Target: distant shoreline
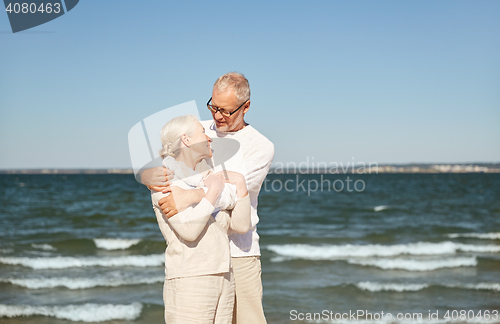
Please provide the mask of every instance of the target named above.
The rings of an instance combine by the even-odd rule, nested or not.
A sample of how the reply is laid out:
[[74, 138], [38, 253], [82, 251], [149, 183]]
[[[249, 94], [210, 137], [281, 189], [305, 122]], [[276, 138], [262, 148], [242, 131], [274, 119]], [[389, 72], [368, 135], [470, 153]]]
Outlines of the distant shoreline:
[[[300, 168], [283, 168], [271, 167], [270, 174], [374, 174], [389, 173], [393, 174], [412, 173], [500, 173], [500, 163], [483, 163], [453, 164], [435, 164], [416, 163], [412, 164], [383, 164], [375, 166], [360, 168], [355, 166], [344, 169], [336, 167], [308, 168], [310, 169]], [[62, 174], [66, 175], [77, 174], [85, 174], [89, 175], [96, 174], [133, 174], [133, 169], [127, 169], [112, 168], [106, 169], [53, 169], [46, 168], [42, 169], [6, 169], [0, 170], [0, 174]]]

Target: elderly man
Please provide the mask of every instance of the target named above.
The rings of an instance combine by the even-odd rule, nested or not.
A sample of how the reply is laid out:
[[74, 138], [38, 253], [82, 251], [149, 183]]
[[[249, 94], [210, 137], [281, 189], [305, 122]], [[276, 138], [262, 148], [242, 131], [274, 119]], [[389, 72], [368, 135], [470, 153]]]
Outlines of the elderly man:
[[[246, 234], [231, 233], [229, 237], [236, 290], [236, 297], [232, 323], [245, 324], [255, 324], [266, 323], [262, 305], [262, 288], [259, 237], [256, 231], [256, 226], [259, 220], [257, 213], [258, 197], [262, 184], [270, 168], [274, 155], [274, 145], [264, 136], [251, 126], [245, 122], [244, 117], [250, 107], [250, 90], [248, 81], [241, 73], [231, 72], [218, 78], [213, 87], [212, 96], [206, 105], [212, 114], [213, 120], [202, 121], [206, 134], [212, 138], [222, 137], [237, 140], [240, 146], [238, 152], [224, 163], [226, 169], [243, 174], [246, 180], [251, 202], [251, 228]], [[191, 205], [200, 201], [204, 194], [203, 189], [191, 190], [183, 190], [177, 187], [172, 187], [168, 189], [172, 194], [160, 200], [161, 208], [168, 218]], [[162, 190], [166, 183], [165, 175], [169, 173], [160, 167], [144, 173], [142, 177], [143, 183], [158, 191]], [[214, 158], [219, 153], [214, 151]]]

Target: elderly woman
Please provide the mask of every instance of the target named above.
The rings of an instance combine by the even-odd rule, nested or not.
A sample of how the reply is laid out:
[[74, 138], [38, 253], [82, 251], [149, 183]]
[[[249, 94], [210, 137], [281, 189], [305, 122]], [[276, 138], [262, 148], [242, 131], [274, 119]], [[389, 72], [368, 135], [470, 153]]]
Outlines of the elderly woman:
[[165, 279], [163, 295], [165, 306], [165, 323], [231, 323], [234, 300], [234, 280], [232, 274], [231, 261], [227, 231], [231, 230], [240, 233], [246, 233], [250, 227], [250, 201], [244, 177], [236, 172], [226, 172], [228, 179], [224, 179], [221, 173], [214, 174], [206, 168], [209, 164], [205, 159], [211, 159], [210, 138], [205, 135], [203, 127], [194, 116], [188, 115], [172, 119], [163, 128], [161, 132], [162, 147], [160, 154], [164, 159], [163, 164], [175, 173], [171, 185], [185, 189], [204, 188], [206, 193], [202, 201], [169, 218], [161, 211], [158, 201], [166, 195], [160, 192], [152, 191], [152, 201], [160, 229], [168, 244], [165, 255]]

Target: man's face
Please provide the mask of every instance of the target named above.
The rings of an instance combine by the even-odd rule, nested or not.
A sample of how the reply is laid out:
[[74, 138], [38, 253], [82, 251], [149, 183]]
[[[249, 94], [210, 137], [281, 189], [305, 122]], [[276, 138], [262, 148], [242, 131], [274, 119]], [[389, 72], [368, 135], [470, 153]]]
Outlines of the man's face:
[[[219, 112], [213, 113], [212, 111], [212, 116], [215, 122], [216, 126], [219, 131], [226, 132], [234, 132], [242, 129], [245, 125], [244, 118], [244, 114], [249, 110], [250, 100], [247, 103], [231, 116], [227, 117], [222, 116]], [[212, 93], [212, 105], [216, 106], [225, 110], [231, 112], [235, 111], [242, 103], [238, 101], [235, 93], [232, 89], [228, 89], [227, 91], [221, 92], [214, 90]]]

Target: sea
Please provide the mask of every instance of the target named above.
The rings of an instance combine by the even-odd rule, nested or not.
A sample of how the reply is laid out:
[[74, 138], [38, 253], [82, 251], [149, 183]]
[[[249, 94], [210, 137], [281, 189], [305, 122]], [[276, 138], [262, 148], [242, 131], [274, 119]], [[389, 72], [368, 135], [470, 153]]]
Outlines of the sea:
[[[500, 323], [500, 174], [472, 174], [269, 174], [259, 197], [259, 217], [258, 232], [260, 236], [264, 310], [269, 323]], [[10, 174], [0, 176], [0, 323], [57, 324], [84, 323], [137, 324], [164, 323], [162, 294], [165, 244], [152, 209], [149, 190], [135, 181], [132, 175], [111, 174], [93, 175], [44, 175]]]

